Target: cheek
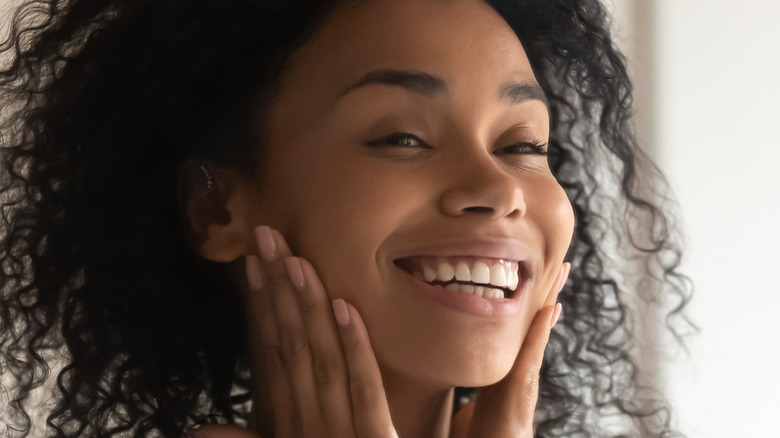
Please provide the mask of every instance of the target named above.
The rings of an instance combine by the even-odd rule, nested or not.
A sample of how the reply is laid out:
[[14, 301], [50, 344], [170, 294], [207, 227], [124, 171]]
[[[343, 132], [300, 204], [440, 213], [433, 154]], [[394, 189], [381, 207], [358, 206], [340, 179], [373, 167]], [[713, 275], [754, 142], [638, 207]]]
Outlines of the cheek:
[[380, 273], [377, 264], [377, 251], [388, 236], [402, 223], [407, 212], [418, 204], [415, 197], [399, 178], [387, 177], [358, 160], [339, 160], [336, 156], [305, 168], [296, 184], [286, 183], [284, 191], [287, 195], [276, 200], [280, 213], [275, 220], [296, 254], [309, 260], [317, 271], [331, 298], [343, 297], [357, 305], [364, 301], [373, 299], [363, 291], [380, 281]]
[[533, 196], [533, 205], [529, 205], [529, 212], [533, 219], [538, 225], [544, 244], [545, 251], [544, 256], [545, 264], [557, 268], [562, 261], [570, 245], [574, 227], [574, 215], [572, 206], [563, 188], [552, 177], [544, 184], [540, 184]]
[[551, 211], [549, 220], [552, 225], [550, 233], [552, 236], [550, 245], [563, 258], [571, 243], [574, 230], [575, 221], [573, 208], [562, 187], [558, 186], [556, 191], [558, 196]]
[[[543, 306], [552, 304], [550, 295], [551, 289], [559, 273], [561, 265], [570, 245], [574, 227], [574, 215], [572, 207], [563, 189], [552, 176], [543, 183], [537, 184], [532, 195], [527, 197], [528, 209], [527, 215], [530, 222], [536, 224], [537, 236], [539, 247], [543, 249], [541, 266], [539, 266], [535, 273], [537, 279], [534, 283], [534, 305], [528, 310], [535, 310]], [[529, 313], [527, 318], [532, 318], [533, 314]]]

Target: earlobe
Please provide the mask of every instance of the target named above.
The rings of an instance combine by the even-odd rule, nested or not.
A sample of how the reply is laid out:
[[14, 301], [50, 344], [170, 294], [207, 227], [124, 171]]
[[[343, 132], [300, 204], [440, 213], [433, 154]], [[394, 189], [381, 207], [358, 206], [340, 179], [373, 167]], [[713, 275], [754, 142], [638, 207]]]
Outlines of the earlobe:
[[203, 257], [216, 262], [230, 262], [247, 253], [252, 249], [252, 218], [251, 206], [256, 205], [257, 189], [250, 180], [239, 173], [200, 159], [190, 159], [182, 167], [179, 185], [179, 201], [183, 222], [190, 246]]

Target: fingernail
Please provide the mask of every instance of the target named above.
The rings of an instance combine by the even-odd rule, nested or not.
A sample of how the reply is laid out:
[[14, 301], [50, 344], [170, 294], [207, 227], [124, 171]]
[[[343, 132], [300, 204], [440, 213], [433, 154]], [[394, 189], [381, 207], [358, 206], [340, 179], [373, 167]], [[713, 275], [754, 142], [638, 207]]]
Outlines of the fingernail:
[[565, 263], [561, 265], [561, 266], [557, 280], [556, 288], [556, 292], [560, 292], [565, 284], [567, 280], [570, 267], [570, 263]]
[[295, 288], [299, 291], [303, 291], [305, 287], [305, 282], [301, 266], [299, 261], [297, 257], [287, 257], [284, 261], [289, 278]]
[[571, 263], [565, 263], [565, 268], [566, 266], [565, 272], [562, 279], [561, 288], [562, 289], [565, 285], [569, 277], [571, 270]]
[[266, 226], [261, 226], [256, 228], [256, 237], [261, 254], [264, 260], [269, 262], [275, 260], [276, 256], [276, 247], [270, 227]]
[[347, 303], [341, 298], [333, 300], [332, 305], [335, 318], [338, 324], [342, 326], [347, 326], [350, 321], [349, 313], [346, 304]]
[[555, 309], [551, 319], [550, 329], [552, 329], [557, 323], [562, 311], [562, 304], [558, 302], [555, 306]]
[[247, 255], [245, 260], [246, 268], [246, 272], [248, 283], [251, 289], [256, 290], [261, 290], [263, 286], [263, 279], [259, 263], [259, 259], [255, 256], [251, 255]]

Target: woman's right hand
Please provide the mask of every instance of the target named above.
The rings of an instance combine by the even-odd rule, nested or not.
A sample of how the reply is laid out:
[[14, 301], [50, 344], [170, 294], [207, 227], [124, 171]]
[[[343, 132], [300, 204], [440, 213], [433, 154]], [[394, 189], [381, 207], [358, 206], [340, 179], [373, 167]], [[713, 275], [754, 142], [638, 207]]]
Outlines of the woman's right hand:
[[[252, 376], [264, 383], [261, 387], [254, 386], [253, 390], [265, 390], [273, 416], [264, 419], [273, 425], [261, 433], [272, 434], [275, 438], [312, 437], [362, 437], [373, 438], [396, 437], [378, 365], [363, 321], [355, 308], [341, 299], [330, 301], [314, 269], [308, 261], [294, 256], [280, 233], [267, 227], [255, 229], [260, 257], [246, 256], [246, 272], [249, 285], [249, 308], [250, 342], [256, 344], [252, 347]], [[257, 438], [257, 434], [236, 426], [202, 426], [189, 434], [195, 438]], [[262, 400], [255, 395], [255, 416]]]

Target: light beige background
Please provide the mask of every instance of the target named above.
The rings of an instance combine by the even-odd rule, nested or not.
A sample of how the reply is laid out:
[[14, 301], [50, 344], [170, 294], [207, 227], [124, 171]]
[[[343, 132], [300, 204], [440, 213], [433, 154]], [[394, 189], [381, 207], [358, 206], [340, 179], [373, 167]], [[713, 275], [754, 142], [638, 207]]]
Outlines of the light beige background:
[[659, 358], [661, 383], [666, 389], [677, 412], [680, 429], [692, 438], [780, 437], [777, 421], [780, 389], [780, 316], [780, 270], [777, 259], [780, 237], [780, 86], [778, 80], [780, 45], [780, 3], [768, 0], [612, 0], [619, 16], [615, 26], [630, 54], [638, 95], [640, 136], [668, 176], [682, 208], [688, 250], [684, 267], [695, 283], [696, 293], [689, 313], [702, 329], [700, 335], [689, 340], [690, 356], [674, 347], [665, 348]]

